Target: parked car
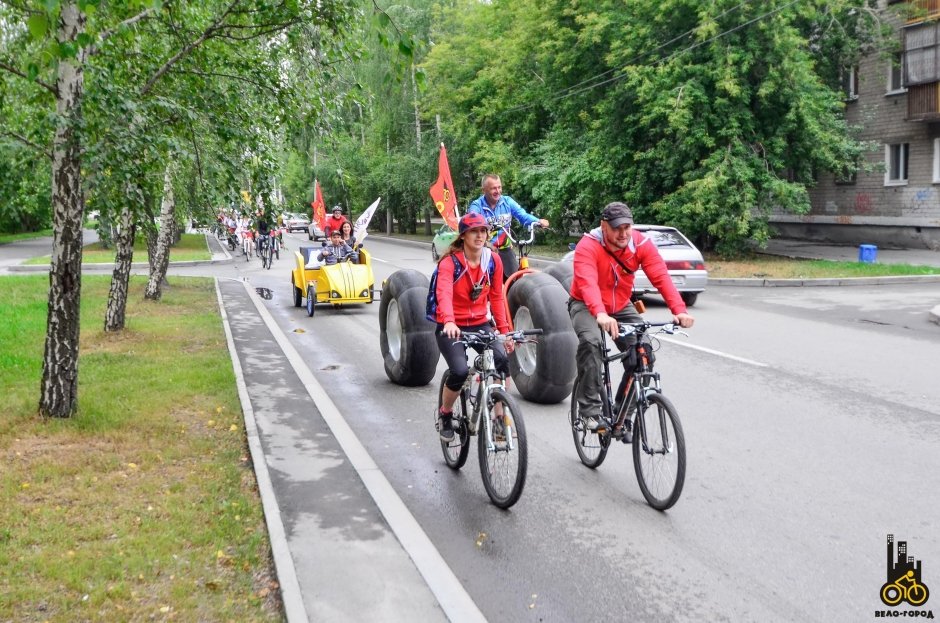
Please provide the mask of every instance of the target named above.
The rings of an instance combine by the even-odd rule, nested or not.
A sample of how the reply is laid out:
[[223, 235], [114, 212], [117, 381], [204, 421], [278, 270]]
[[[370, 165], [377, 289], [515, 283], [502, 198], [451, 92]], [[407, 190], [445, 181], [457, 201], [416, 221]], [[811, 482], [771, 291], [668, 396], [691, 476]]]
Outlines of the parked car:
[[[693, 306], [699, 294], [705, 290], [708, 277], [702, 254], [689, 239], [676, 228], [664, 226], [635, 224], [632, 228], [648, 236], [656, 245], [665, 262], [671, 278], [687, 306]], [[641, 269], [635, 273], [634, 289], [636, 292], [657, 293], [656, 289]], [[573, 251], [565, 255], [562, 261], [573, 261]]]
[[442, 253], [445, 252], [457, 235], [457, 232], [452, 229], [445, 223], [437, 232], [432, 241], [431, 251], [434, 261], [438, 261]]
[[285, 226], [289, 232], [293, 232], [296, 230], [307, 231], [310, 223], [309, 218], [303, 214], [299, 213], [290, 213], [285, 220]]
[[316, 221], [311, 220], [308, 229], [308, 240], [316, 241], [317, 240], [326, 240], [326, 236], [324, 231], [319, 227]]

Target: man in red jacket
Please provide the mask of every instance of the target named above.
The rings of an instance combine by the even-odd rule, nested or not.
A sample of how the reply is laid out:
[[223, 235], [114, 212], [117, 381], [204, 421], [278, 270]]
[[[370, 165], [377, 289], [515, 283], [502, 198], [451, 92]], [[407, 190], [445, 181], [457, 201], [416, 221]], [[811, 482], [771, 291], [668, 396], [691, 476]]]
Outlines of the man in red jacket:
[[602, 212], [600, 227], [585, 234], [575, 248], [572, 281], [568, 307], [574, 329], [578, 337], [577, 364], [580, 381], [578, 395], [579, 410], [589, 426], [595, 428], [602, 409], [600, 375], [602, 364], [599, 348], [602, 338], [599, 327], [613, 338], [621, 352], [635, 344], [635, 336], [617, 339], [618, 322], [628, 323], [643, 322], [631, 301], [635, 271], [641, 267], [650, 281], [660, 293], [674, 316], [673, 322], [685, 328], [692, 327], [694, 320], [671, 280], [665, 264], [654, 242], [643, 234], [632, 229], [633, 221], [632, 213], [625, 203], [614, 202], [607, 205]]
[[325, 233], [327, 240], [329, 240], [333, 231], [341, 231], [343, 223], [347, 222], [347, 218], [343, 215], [341, 206], [337, 205], [332, 208], [332, 214], [325, 219], [324, 233]]

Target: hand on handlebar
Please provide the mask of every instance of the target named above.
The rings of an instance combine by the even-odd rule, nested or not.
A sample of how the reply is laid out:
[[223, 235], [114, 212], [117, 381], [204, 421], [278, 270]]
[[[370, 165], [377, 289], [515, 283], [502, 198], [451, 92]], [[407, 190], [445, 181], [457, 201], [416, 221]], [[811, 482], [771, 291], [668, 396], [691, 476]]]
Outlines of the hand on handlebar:
[[684, 312], [673, 316], [673, 322], [683, 328], [689, 328], [693, 326], [694, 322], [694, 317], [689, 314]]
[[599, 313], [596, 318], [596, 319], [599, 326], [614, 339], [618, 338], [619, 330], [619, 325], [617, 320], [604, 312]]
[[444, 324], [442, 329], [442, 333], [451, 339], [455, 340], [460, 337], [461, 332], [457, 325], [453, 322], [448, 322]]

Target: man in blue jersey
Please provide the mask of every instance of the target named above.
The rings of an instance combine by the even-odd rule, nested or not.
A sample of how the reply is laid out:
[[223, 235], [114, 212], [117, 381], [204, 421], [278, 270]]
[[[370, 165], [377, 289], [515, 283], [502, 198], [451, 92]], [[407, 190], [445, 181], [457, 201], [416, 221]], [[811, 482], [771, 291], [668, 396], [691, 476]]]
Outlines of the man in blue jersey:
[[493, 227], [494, 234], [490, 241], [493, 247], [497, 249], [503, 265], [505, 279], [518, 270], [518, 260], [513, 252], [511, 239], [508, 234], [513, 217], [526, 227], [535, 222], [545, 229], [549, 226], [549, 221], [532, 215], [527, 212], [511, 197], [503, 195], [500, 177], [494, 174], [485, 174], [482, 179], [482, 187], [483, 195], [472, 202], [469, 207], [468, 213], [481, 213]]

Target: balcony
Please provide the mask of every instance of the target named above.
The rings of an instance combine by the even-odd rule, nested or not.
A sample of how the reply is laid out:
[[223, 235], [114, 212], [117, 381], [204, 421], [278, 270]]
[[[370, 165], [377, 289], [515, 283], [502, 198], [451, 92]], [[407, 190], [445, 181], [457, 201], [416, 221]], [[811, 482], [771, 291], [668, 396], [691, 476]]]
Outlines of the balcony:
[[907, 23], [911, 24], [933, 19], [940, 18], [940, 0], [910, 0], [908, 10], [908, 16]]
[[910, 121], [936, 121], [940, 120], [940, 83], [935, 82], [933, 83], [921, 84], [908, 87], [907, 98], [907, 119]]

